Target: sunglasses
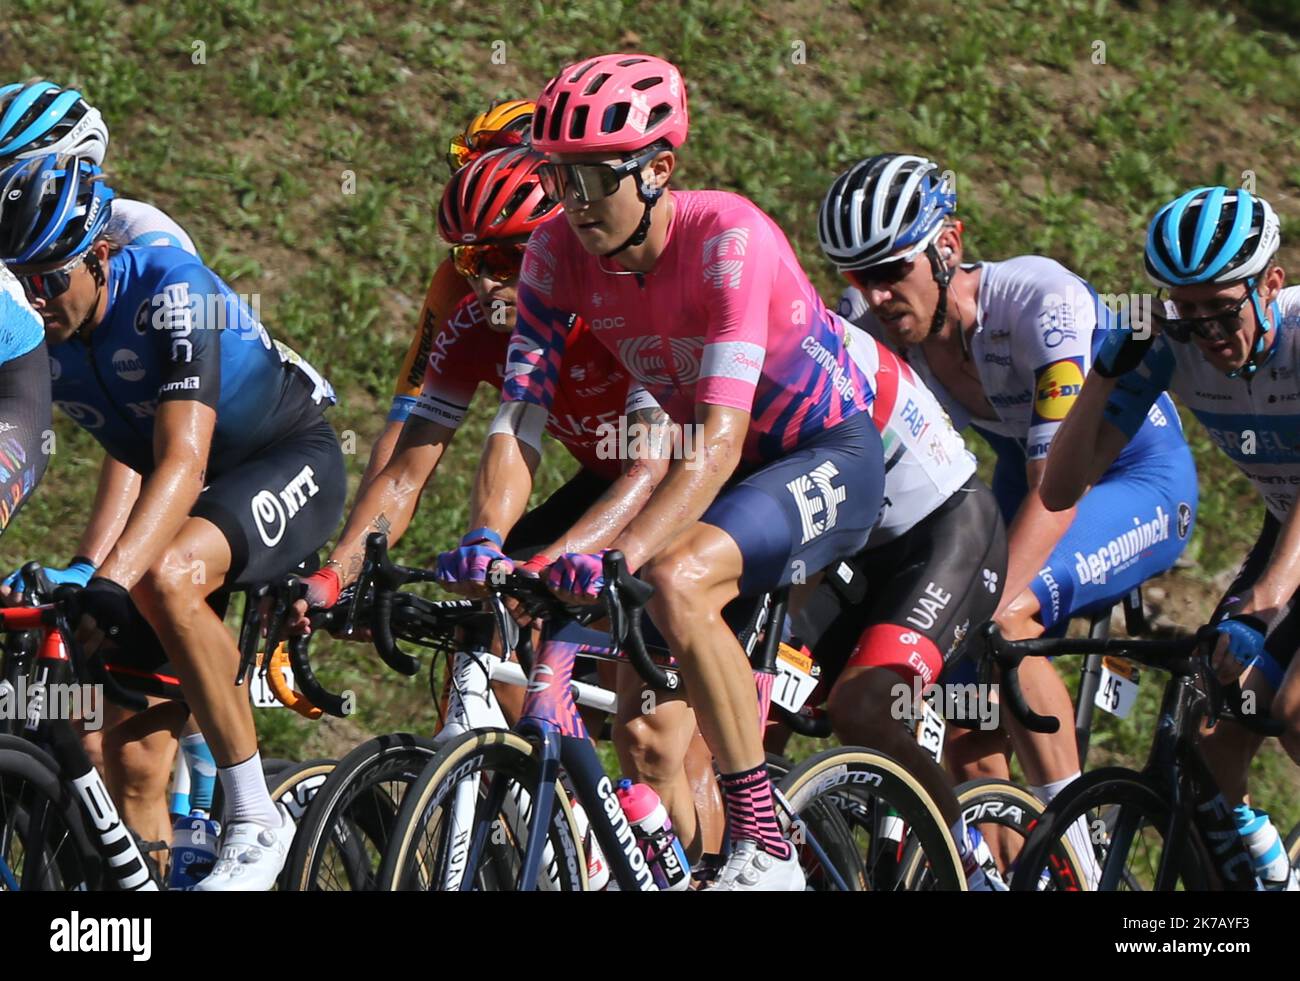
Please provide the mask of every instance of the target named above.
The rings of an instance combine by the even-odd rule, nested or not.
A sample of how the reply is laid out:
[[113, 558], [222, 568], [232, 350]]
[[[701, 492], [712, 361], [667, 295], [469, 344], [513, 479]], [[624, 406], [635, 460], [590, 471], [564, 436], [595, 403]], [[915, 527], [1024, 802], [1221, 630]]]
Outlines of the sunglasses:
[[464, 134], [459, 134], [450, 141], [447, 160], [453, 172], [464, 166], [478, 155], [490, 149], [498, 149], [506, 146], [521, 145], [525, 140], [525, 132], [516, 130], [485, 130], [475, 134], [467, 140]]
[[457, 245], [452, 247], [453, 262], [458, 273], [469, 280], [485, 275], [496, 281], [505, 282], [516, 278], [519, 274], [527, 243], [516, 243], [503, 245], [491, 244]]
[[75, 268], [84, 262], [88, 253], [83, 253], [71, 262], [55, 271], [38, 274], [15, 274], [28, 296], [34, 299], [50, 300], [58, 297], [69, 289], [71, 282], [71, 275]]
[[1157, 326], [1173, 340], [1180, 343], [1188, 343], [1193, 336], [1210, 341], [1220, 341], [1241, 329], [1241, 310], [1251, 298], [1254, 289], [1248, 289], [1247, 293], [1232, 306], [1207, 316], [1190, 318], [1172, 318], [1164, 316], [1164, 302], [1158, 302], [1159, 311], [1153, 309], [1152, 314]]
[[884, 285], [891, 286], [901, 281], [911, 272], [915, 265], [914, 259], [899, 259], [858, 270], [845, 271], [844, 275], [854, 286], [865, 291], [874, 285]]
[[571, 188], [577, 204], [590, 204], [608, 197], [616, 192], [624, 178], [639, 171], [660, 152], [658, 147], [616, 165], [601, 163], [567, 164], [545, 163], [538, 168], [538, 176], [546, 196], [555, 201], [563, 202]]

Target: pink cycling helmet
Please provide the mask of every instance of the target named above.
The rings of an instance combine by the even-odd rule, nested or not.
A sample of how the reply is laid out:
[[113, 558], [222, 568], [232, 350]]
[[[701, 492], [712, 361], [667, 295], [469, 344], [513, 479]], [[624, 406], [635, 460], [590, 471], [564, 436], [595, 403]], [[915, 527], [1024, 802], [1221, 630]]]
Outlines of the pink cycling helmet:
[[547, 84], [538, 99], [532, 129], [534, 150], [545, 153], [577, 153], [597, 151], [636, 151], [662, 139], [676, 149], [685, 142], [689, 129], [685, 85], [677, 68], [661, 58], [642, 54], [607, 54], [567, 66]]

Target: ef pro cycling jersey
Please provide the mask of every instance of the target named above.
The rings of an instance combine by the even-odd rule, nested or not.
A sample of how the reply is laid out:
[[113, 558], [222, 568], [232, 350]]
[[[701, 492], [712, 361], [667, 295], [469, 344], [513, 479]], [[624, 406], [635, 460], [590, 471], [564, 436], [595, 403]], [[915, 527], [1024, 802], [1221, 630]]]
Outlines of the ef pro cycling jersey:
[[207, 468], [209, 479], [292, 433], [313, 426], [324, 406], [334, 401], [332, 390], [304, 361], [284, 356], [243, 300], [192, 255], [180, 249], [162, 246], [121, 249], [108, 263], [107, 303], [104, 318], [84, 340], [76, 337], [50, 350], [54, 401], [114, 457], [144, 475], [154, 469], [154, 418], [160, 402], [194, 399], [212, 407], [217, 416]]

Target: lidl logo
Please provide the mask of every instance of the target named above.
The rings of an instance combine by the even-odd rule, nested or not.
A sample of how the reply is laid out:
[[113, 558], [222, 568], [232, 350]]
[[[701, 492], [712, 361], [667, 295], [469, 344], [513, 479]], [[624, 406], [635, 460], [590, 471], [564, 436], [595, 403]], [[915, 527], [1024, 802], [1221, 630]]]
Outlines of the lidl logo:
[[1084, 379], [1082, 358], [1068, 358], [1050, 364], [1039, 373], [1035, 391], [1034, 412], [1036, 422], [1063, 420], [1082, 389]]

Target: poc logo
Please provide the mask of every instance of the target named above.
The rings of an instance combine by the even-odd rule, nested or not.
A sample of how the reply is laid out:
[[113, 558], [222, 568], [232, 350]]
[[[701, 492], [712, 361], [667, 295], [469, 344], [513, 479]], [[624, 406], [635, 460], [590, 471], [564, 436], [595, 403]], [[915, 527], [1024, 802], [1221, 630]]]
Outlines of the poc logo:
[[593, 330], [602, 330], [620, 328], [625, 327], [625, 319], [621, 316], [614, 316], [616, 317], [595, 318], [590, 321]]
[[832, 461], [825, 461], [808, 474], [802, 475], [787, 483], [787, 488], [792, 494], [799, 512], [802, 528], [802, 544], [834, 527], [837, 519], [838, 505], [846, 499], [847, 491], [843, 485], [833, 485], [830, 480], [840, 474]]
[[277, 494], [265, 489], [260, 491], [251, 500], [251, 508], [259, 536], [267, 547], [274, 547], [282, 538], [287, 524], [305, 504], [307, 500], [319, 493], [319, 488], [314, 481], [314, 471], [308, 464]]

